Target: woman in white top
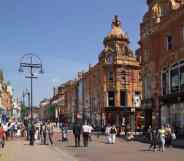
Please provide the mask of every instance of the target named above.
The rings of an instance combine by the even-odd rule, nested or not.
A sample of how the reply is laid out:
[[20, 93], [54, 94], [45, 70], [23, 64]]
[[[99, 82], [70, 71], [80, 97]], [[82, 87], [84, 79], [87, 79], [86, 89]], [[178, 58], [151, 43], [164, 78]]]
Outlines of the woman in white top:
[[108, 144], [111, 144], [112, 143], [111, 134], [110, 136], [111, 126], [108, 124], [105, 131], [106, 139]]
[[162, 148], [162, 152], [164, 152], [165, 148], [165, 131], [164, 126], [161, 126], [161, 129], [159, 129], [160, 145], [160, 148]]

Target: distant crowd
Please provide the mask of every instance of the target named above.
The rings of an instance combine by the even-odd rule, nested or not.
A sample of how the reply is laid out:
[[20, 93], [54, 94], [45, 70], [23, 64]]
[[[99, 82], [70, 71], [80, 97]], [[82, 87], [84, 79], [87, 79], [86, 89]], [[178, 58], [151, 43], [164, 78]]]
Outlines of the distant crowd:
[[[30, 143], [30, 145], [34, 145], [35, 142], [39, 144], [46, 145], [53, 145], [55, 140], [54, 139], [54, 129], [59, 129], [59, 141], [65, 142], [69, 139], [68, 135], [69, 125], [66, 123], [58, 122], [60, 123], [55, 123], [48, 121], [40, 121], [31, 123], [30, 121], [26, 120], [20, 122], [14, 121], [10, 121], [6, 123], [0, 123], [0, 144], [3, 149], [6, 141], [22, 137], [27, 139]], [[122, 134], [128, 140], [134, 140], [134, 136], [132, 132], [124, 132], [121, 130], [117, 129], [115, 125], [107, 124], [105, 128], [103, 133], [100, 128], [98, 129], [91, 125], [89, 121], [84, 121], [84, 123], [77, 119], [70, 129], [73, 133], [75, 142], [74, 141], [75, 147], [81, 147], [81, 135], [82, 137], [84, 147], [88, 147], [89, 142], [92, 141], [92, 135], [94, 131], [96, 136], [97, 134], [97, 138], [102, 134], [104, 134], [107, 144], [115, 144], [117, 135], [121, 136]], [[176, 135], [170, 125], [166, 125], [159, 128], [152, 128], [150, 125], [146, 134], [146, 138], [148, 138], [150, 144], [149, 149], [155, 151], [159, 150], [160, 151], [164, 151], [166, 147], [171, 147], [172, 141], [176, 139]]]

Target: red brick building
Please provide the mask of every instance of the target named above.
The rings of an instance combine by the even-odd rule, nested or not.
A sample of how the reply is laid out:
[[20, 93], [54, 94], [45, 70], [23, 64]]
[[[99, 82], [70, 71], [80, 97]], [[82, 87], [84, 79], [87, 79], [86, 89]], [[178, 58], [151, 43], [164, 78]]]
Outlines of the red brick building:
[[183, 93], [184, 79], [183, 74], [184, 42], [184, 0], [147, 0], [148, 10], [145, 14], [143, 18], [143, 22], [141, 24], [141, 38], [140, 42], [141, 48], [143, 71], [142, 69], [143, 81], [143, 95], [144, 101], [143, 101], [145, 113], [145, 126], [147, 127], [152, 124], [158, 126], [161, 124], [171, 124], [175, 127], [178, 126], [180, 133], [184, 127], [184, 115], [181, 113], [184, 113], [183, 102]]

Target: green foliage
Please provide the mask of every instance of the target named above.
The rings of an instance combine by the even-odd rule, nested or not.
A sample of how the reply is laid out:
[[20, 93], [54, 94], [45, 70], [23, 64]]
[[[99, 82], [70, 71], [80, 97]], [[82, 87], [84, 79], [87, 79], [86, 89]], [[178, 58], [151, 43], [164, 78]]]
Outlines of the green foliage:
[[28, 108], [23, 104], [21, 104], [21, 118], [24, 119], [27, 115], [28, 117]]

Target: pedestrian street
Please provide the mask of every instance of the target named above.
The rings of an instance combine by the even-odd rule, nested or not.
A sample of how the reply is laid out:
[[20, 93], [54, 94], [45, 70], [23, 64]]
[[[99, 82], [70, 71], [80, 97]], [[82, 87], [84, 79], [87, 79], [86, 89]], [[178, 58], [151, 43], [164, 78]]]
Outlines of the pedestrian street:
[[81, 147], [75, 147], [75, 143], [74, 138], [72, 133], [69, 133], [68, 141], [64, 142], [59, 141], [55, 141], [53, 145], [41, 145], [37, 142], [34, 146], [30, 146], [29, 143], [22, 138], [8, 141], [5, 146], [5, 148], [0, 150], [0, 160], [3, 161], [62, 161], [110, 161], [114, 160], [131, 161], [156, 161], [154, 160], [161, 161], [183, 161], [184, 158], [183, 149], [171, 148], [167, 149], [163, 152], [155, 151], [157, 152], [149, 151], [148, 149], [149, 145], [147, 144], [131, 141], [133, 142], [128, 142], [121, 138], [117, 138], [116, 143], [114, 144], [107, 144], [104, 136], [97, 137], [93, 135], [92, 140], [88, 147], [84, 147], [81, 139]]

